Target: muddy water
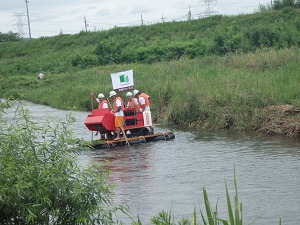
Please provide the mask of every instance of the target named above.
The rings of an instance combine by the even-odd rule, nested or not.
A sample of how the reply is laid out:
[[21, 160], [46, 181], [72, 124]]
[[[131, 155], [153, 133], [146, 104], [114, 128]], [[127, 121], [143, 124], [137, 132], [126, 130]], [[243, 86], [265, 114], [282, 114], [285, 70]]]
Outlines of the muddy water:
[[[175, 131], [176, 139], [167, 142], [163, 141], [137, 145], [130, 148], [119, 148], [93, 151], [89, 150], [84, 151], [79, 157], [80, 163], [84, 165], [91, 161], [112, 161], [109, 166], [112, 171], [110, 179], [116, 186], [115, 191], [115, 203], [126, 201], [134, 215], [138, 214], [144, 224], [150, 224], [150, 217], [155, 216], [160, 210], [173, 211], [177, 222], [181, 217], [191, 217], [195, 206], [198, 213], [200, 209], [204, 210], [202, 188], [206, 187], [213, 208], [218, 201], [219, 217], [227, 218], [224, 180], [226, 180], [232, 198], [234, 194], [233, 177], [233, 168], [235, 164], [238, 185], [239, 199], [243, 204], [243, 216], [244, 224], [248, 224], [257, 218], [254, 224], [279, 224], [280, 214], [282, 219], [282, 224], [293, 225], [298, 225], [300, 220], [300, 138], [274, 137], [262, 137], [255, 135], [241, 134], [234, 132], [195, 132]], [[75, 136], [89, 141], [93, 135], [84, 127], [83, 122], [87, 114], [86, 112], [72, 112], [77, 121], [72, 128]], [[37, 120], [46, 114], [57, 117], [63, 117], [70, 112], [39, 105], [31, 104], [28, 107]], [[169, 130], [156, 127], [157, 131]]]

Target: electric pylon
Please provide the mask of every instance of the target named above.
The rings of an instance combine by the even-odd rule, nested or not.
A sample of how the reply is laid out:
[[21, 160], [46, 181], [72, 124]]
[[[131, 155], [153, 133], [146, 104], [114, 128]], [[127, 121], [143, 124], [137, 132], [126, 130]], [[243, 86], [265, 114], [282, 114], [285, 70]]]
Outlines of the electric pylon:
[[217, 4], [218, 0], [200, 0], [200, 2], [204, 5], [205, 9], [204, 14], [203, 12], [204, 16], [204, 17], [208, 17], [217, 13], [217, 12], [213, 10], [213, 6], [215, 6]]
[[25, 34], [24, 29], [24, 24], [25, 26], [24, 20], [25, 14], [23, 13], [14, 13], [14, 15], [13, 15], [16, 19], [16, 23], [13, 25], [17, 26], [17, 33], [19, 37], [24, 37]]

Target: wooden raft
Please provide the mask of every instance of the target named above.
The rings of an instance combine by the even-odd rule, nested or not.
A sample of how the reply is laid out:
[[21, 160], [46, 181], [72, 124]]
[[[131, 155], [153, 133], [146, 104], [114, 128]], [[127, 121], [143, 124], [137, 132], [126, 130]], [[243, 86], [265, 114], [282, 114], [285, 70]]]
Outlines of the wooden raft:
[[[130, 144], [141, 143], [151, 141], [161, 140], [165, 140], [167, 141], [175, 138], [175, 134], [172, 132], [161, 132], [163, 133], [158, 133], [150, 134], [142, 136], [136, 136], [130, 137], [128, 134], [127, 140]], [[126, 145], [126, 139], [124, 138], [122, 138], [118, 140], [97, 140], [97, 143], [94, 144], [94, 147], [99, 147], [104, 146], [111, 147], [117, 145]]]

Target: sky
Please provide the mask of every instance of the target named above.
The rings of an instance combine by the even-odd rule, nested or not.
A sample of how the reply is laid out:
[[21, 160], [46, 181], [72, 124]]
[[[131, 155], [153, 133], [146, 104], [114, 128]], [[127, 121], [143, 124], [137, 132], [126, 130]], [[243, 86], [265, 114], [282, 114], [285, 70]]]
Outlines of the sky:
[[[260, 4], [267, 5], [271, 0], [177, 0], [81, 0], [28, 0], [28, 6], [31, 35], [32, 38], [38, 38], [44, 36], [53, 36], [61, 34], [76, 34], [83, 30], [93, 31], [106, 30], [118, 26], [132, 26], [147, 25], [164, 22], [187, 20], [188, 11], [191, 10], [192, 19], [197, 19], [209, 14], [233, 15], [255, 13], [258, 9]], [[20, 33], [22, 37], [29, 37], [28, 17], [27, 16], [26, 0], [0, 0], [0, 33], [6, 33], [10, 31]]]

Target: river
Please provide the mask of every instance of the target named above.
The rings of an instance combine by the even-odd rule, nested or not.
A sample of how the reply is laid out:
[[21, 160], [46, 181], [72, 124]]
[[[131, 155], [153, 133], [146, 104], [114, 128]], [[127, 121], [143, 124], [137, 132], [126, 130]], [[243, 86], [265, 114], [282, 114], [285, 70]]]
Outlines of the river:
[[[221, 218], [227, 218], [225, 188], [225, 180], [226, 180], [232, 200], [234, 195], [233, 175], [235, 166], [238, 188], [239, 200], [243, 205], [243, 224], [248, 224], [255, 220], [255, 224], [261, 225], [272, 224], [279, 224], [279, 218], [282, 217], [282, 224], [291, 225], [300, 225], [300, 139], [278, 136], [263, 136], [226, 131], [181, 131], [177, 130], [175, 139], [170, 141], [161, 141], [120, 148], [114, 148], [102, 150], [85, 150], [79, 156], [79, 163], [84, 165], [92, 161], [97, 161], [101, 162], [107, 160], [111, 162], [109, 166], [112, 172], [109, 179], [115, 184], [115, 203], [127, 202], [134, 217], [138, 214], [143, 224], [150, 224], [150, 217], [155, 216], [162, 210], [174, 212], [176, 222], [185, 217], [191, 219], [195, 206], [200, 219], [200, 209], [205, 211], [203, 199], [202, 188], [206, 187], [212, 208], [218, 203], [218, 211]], [[54, 109], [50, 107], [30, 103], [27, 107], [35, 119], [39, 120], [47, 114], [58, 118], [64, 118], [69, 111]], [[77, 120], [71, 128], [75, 137], [87, 140], [92, 139], [92, 133], [85, 128], [83, 122], [88, 113], [73, 111], [72, 114]], [[156, 131], [166, 131], [170, 129], [155, 127]]]

